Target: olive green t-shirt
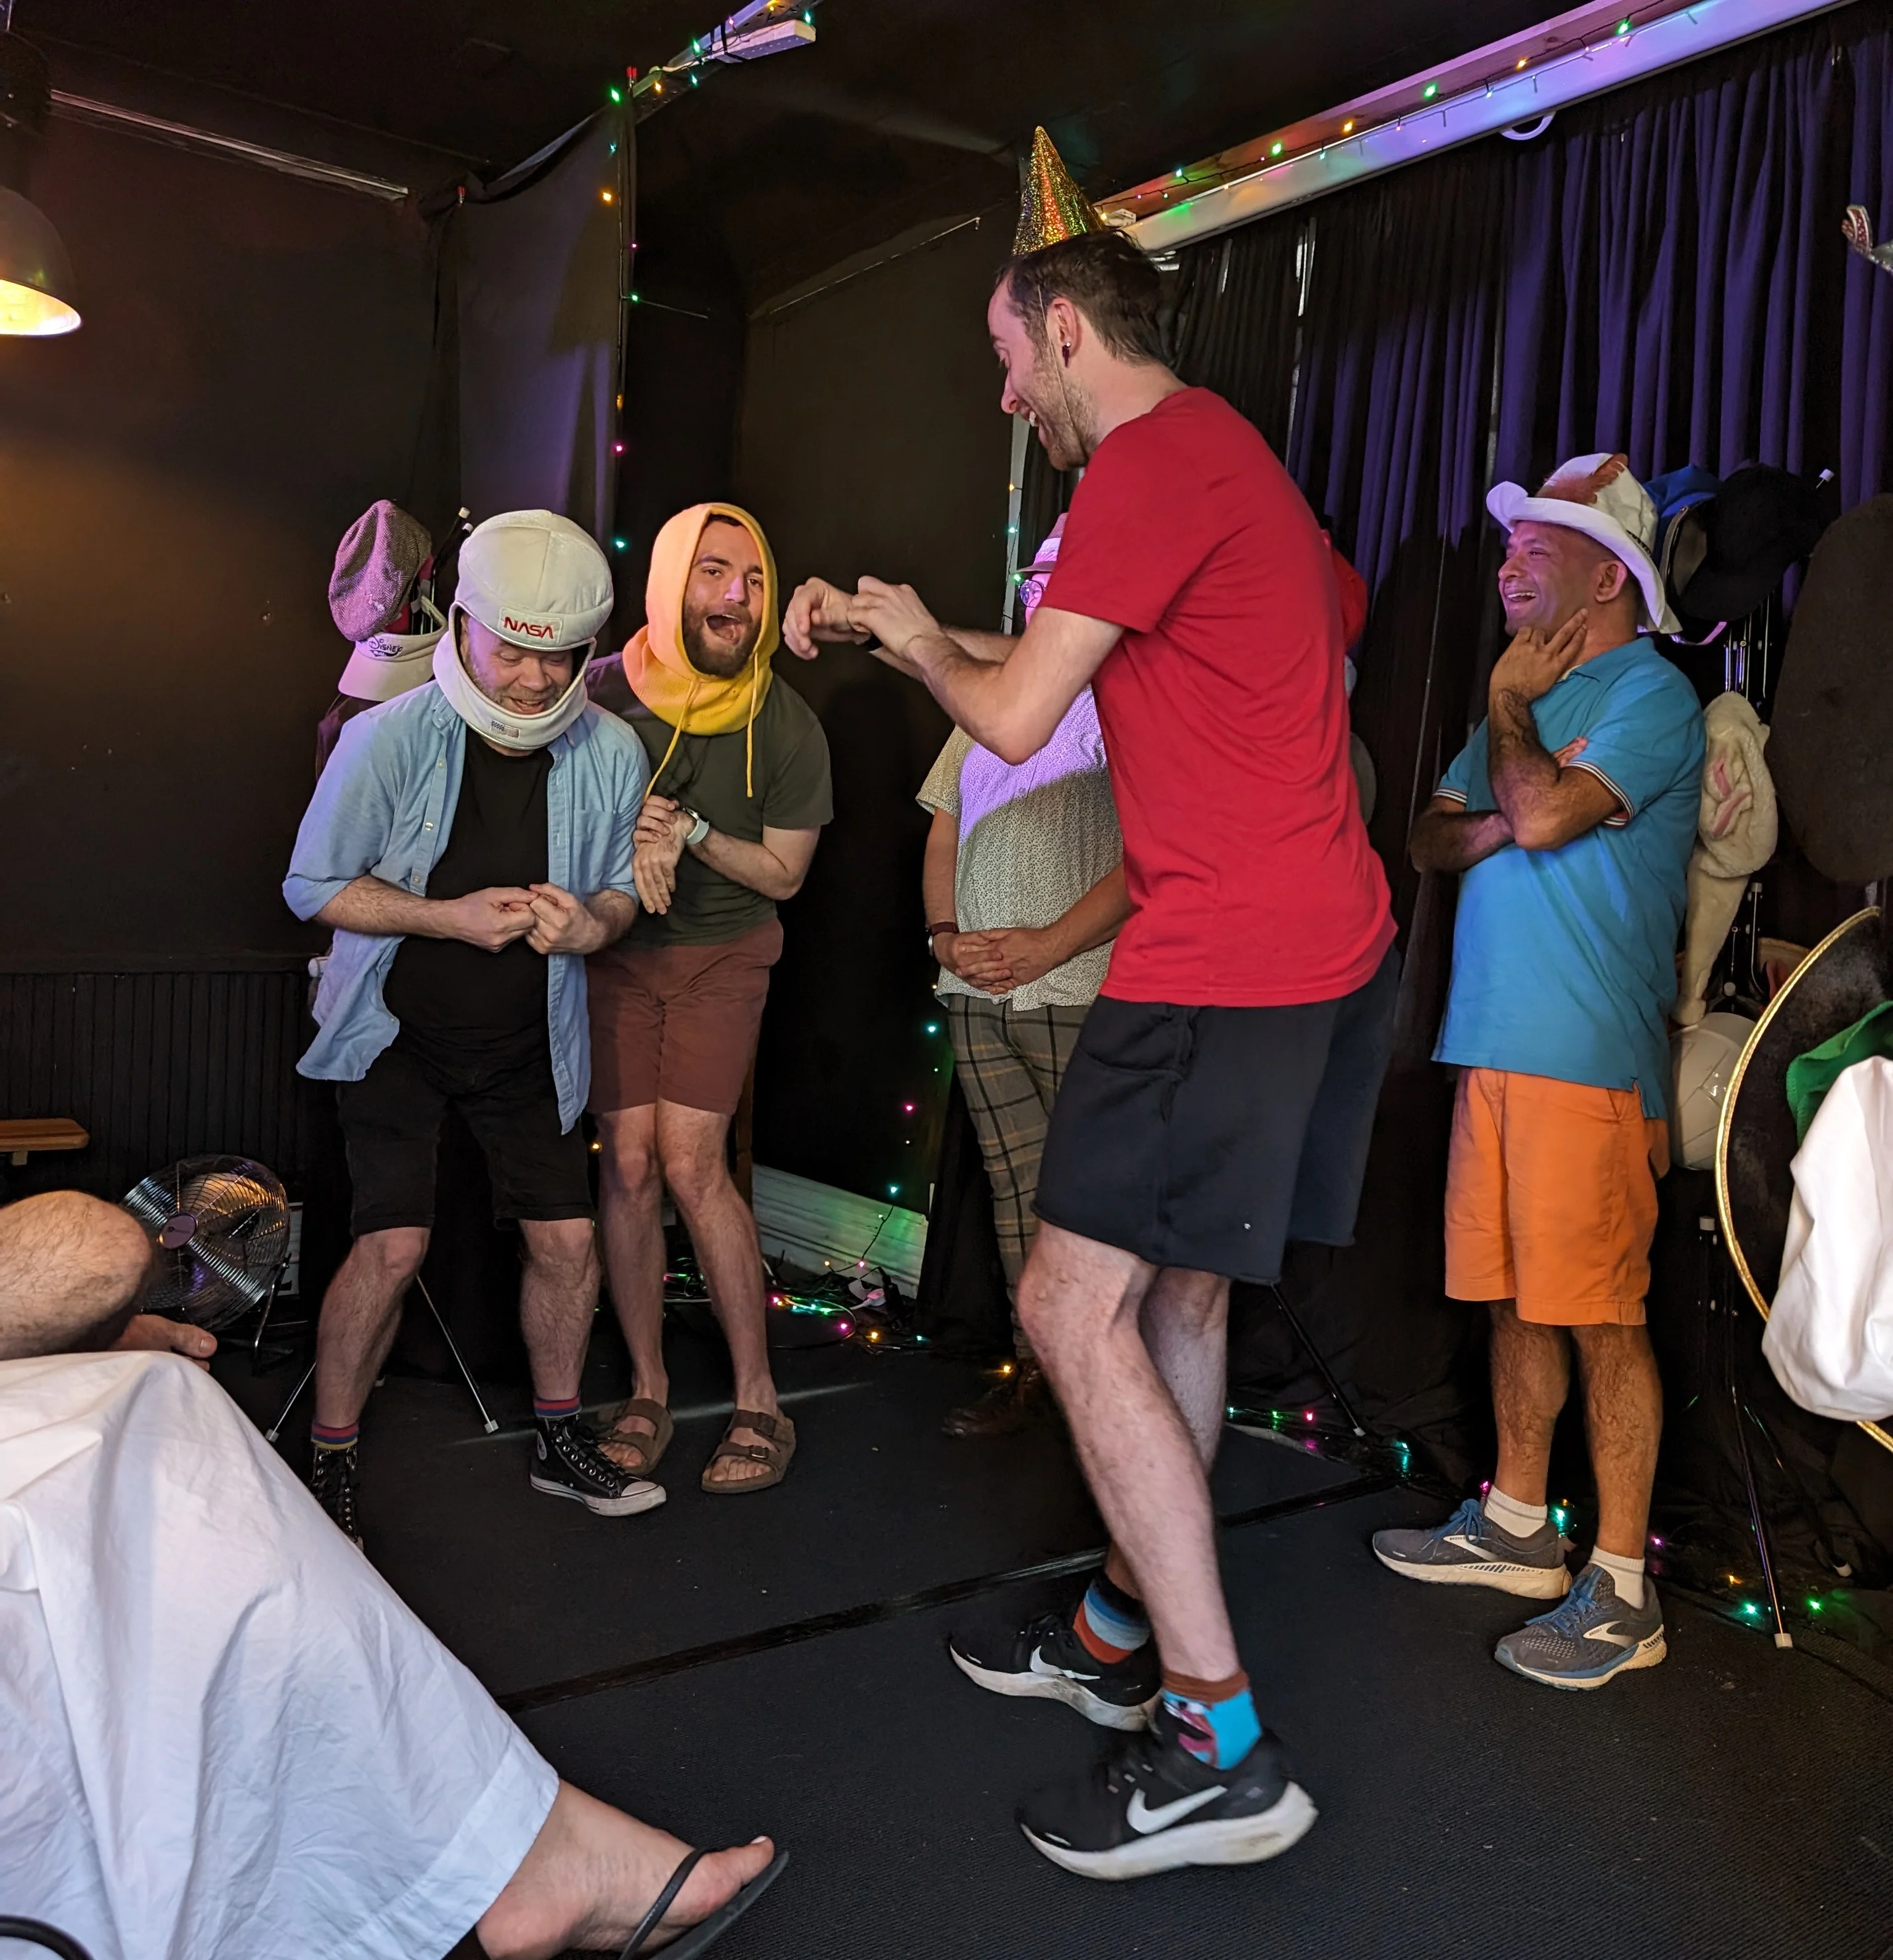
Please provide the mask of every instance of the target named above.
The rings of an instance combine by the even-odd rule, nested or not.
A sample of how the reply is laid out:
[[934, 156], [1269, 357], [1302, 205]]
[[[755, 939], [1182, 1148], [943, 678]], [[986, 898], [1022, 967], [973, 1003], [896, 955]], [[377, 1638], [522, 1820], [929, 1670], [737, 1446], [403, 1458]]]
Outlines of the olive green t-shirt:
[[[830, 763], [826, 737], [814, 712], [796, 689], [778, 677], [772, 682], [754, 725], [754, 798], [745, 788], [745, 730], [705, 737], [681, 736], [652, 789], [700, 813], [717, 831], [741, 841], [760, 844], [764, 829], [805, 829], [824, 826], [833, 816]], [[626, 941], [632, 946], [712, 945], [735, 939], [777, 916], [773, 901], [720, 873], [687, 850], [680, 860], [670, 909], [662, 915], [640, 910]], [[639, 734], [656, 771], [670, 747], [673, 730], [633, 695], [619, 659], [600, 662], [587, 680], [591, 698]]]

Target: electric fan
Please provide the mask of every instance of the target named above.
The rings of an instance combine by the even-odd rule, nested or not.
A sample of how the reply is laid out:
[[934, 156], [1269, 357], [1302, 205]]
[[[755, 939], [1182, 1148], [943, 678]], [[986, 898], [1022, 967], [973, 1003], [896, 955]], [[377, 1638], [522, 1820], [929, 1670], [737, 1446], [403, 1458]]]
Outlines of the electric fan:
[[145, 1310], [184, 1320], [214, 1332], [226, 1327], [271, 1297], [287, 1259], [290, 1217], [286, 1193], [274, 1173], [253, 1160], [218, 1154], [187, 1159], [144, 1179], [122, 1199], [122, 1205], [154, 1239], [157, 1267], [142, 1303]]

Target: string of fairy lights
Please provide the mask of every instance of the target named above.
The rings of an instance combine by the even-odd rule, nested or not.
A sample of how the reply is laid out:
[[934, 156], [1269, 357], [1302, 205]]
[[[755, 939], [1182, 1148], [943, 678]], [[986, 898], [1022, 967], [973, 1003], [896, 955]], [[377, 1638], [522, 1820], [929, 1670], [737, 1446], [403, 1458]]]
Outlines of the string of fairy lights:
[[1324, 160], [1331, 148], [1348, 142], [1361, 143], [1382, 131], [1398, 130], [1417, 116], [1443, 110], [1452, 102], [1493, 94], [1495, 89], [1529, 72], [1541, 74], [1593, 56], [1599, 49], [1628, 42], [1640, 28], [1675, 11], [1675, 0], [1656, 0], [1651, 5], [1632, 8], [1609, 25], [1537, 52], [1519, 54], [1503, 71], [1479, 75], [1442, 96], [1440, 81], [1429, 79], [1407, 100], [1374, 119], [1350, 113], [1317, 133], [1286, 132], [1265, 140], [1256, 152], [1227, 166], [1218, 160], [1176, 168], [1167, 180], [1154, 180], [1101, 202], [1100, 208], [1112, 222], [1132, 222], [1170, 207], [1174, 199], [1188, 202], [1206, 192], [1229, 189], [1312, 155]]

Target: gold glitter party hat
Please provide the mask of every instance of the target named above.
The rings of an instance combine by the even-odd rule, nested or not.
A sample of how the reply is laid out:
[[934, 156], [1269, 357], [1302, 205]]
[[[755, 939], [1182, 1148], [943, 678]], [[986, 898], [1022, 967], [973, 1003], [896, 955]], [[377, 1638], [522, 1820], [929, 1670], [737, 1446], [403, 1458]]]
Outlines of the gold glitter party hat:
[[1071, 177], [1043, 126], [1036, 127], [1031, 158], [1022, 187], [1020, 216], [1013, 247], [1014, 255], [1022, 255], [1075, 236], [1107, 229], [1106, 222]]

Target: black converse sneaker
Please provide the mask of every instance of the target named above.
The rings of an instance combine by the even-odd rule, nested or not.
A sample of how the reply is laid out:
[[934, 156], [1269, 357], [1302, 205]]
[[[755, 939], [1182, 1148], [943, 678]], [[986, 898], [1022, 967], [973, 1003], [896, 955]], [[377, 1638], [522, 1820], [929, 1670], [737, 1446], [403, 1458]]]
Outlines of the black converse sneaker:
[[342, 1447], [314, 1447], [309, 1481], [313, 1494], [333, 1522], [359, 1549], [364, 1547], [357, 1517], [357, 1492], [358, 1468], [357, 1446], [351, 1443]]
[[663, 1487], [620, 1467], [605, 1456], [576, 1415], [538, 1419], [530, 1482], [535, 1491], [581, 1502], [596, 1515], [613, 1516], [630, 1515], [653, 1509], [666, 1501]]
[[1028, 1840], [1054, 1863], [1081, 1875], [1107, 1879], [1129, 1879], [1191, 1865], [1234, 1865], [1263, 1861], [1291, 1847], [1311, 1828], [1317, 1813], [1309, 1796], [1288, 1777], [1280, 1739], [1266, 1729], [1240, 1763], [1226, 1771], [1211, 1768], [1183, 1746], [1180, 1723], [1160, 1706], [1145, 1733], [1129, 1739], [1085, 1777], [1042, 1790], [1021, 1806], [1017, 1818]]
[[1098, 1660], [1081, 1642], [1073, 1625], [1074, 1610], [1068, 1608], [1046, 1612], [1021, 1625], [1011, 1617], [953, 1632], [948, 1647], [953, 1660], [970, 1678], [992, 1691], [1008, 1696], [1053, 1699], [1064, 1702], [1099, 1725], [1120, 1730], [1142, 1728], [1161, 1691], [1161, 1675], [1154, 1640], [1148, 1640], [1118, 1662]]

